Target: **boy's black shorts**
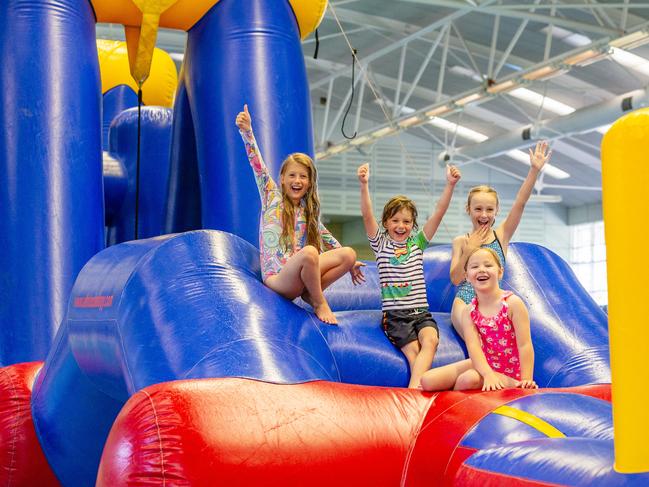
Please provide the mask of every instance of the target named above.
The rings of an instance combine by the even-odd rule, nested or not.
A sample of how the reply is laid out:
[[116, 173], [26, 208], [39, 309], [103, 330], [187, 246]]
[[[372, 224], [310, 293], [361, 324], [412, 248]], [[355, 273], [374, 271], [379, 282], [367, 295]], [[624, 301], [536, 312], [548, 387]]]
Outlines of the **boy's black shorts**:
[[394, 346], [400, 349], [407, 344], [418, 339], [418, 334], [423, 328], [430, 327], [434, 327], [439, 339], [439, 334], [438, 325], [427, 308], [413, 308], [411, 309], [388, 310], [383, 312], [382, 328], [384, 332]]

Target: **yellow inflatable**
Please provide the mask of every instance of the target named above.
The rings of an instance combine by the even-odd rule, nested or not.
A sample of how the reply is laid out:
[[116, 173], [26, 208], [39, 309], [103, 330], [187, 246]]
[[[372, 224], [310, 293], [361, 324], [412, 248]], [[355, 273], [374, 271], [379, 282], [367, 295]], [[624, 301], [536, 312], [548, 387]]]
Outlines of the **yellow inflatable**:
[[[155, 47], [153, 54], [150, 73], [142, 87], [143, 103], [150, 106], [157, 106], [172, 107], [178, 82], [176, 66], [168, 53]], [[129, 63], [126, 43], [122, 41], [107, 40], [97, 39], [97, 45], [102, 86], [102, 94], [119, 85], [129, 85], [136, 93], [138, 88], [129, 71]]]
[[649, 460], [647, 440], [649, 436], [649, 415], [646, 408], [649, 403], [649, 325], [646, 321], [644, 300], [649, 292], [645, 256], [646, 249], [643, 217], [647, 202], [647, 190], [649, 186], [649, 167], [647, 153], [649, 142], [649, 109], [641, 109], [619, 119], [608, 131], [602, 141], [602, 161], [603, 207], [607, 253], [607, 272], [609, 304], [609, 335], [611, 359], [613, 415], [615, 434], [615, 470], [625, 473], [649, 472]]

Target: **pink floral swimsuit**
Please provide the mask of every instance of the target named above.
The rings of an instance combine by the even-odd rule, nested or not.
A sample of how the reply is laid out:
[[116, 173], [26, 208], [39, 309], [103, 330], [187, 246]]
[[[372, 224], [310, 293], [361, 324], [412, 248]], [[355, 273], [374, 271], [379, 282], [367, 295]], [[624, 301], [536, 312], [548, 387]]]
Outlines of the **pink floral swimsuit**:
[[507, 298], [513, 294], [508, 291], [504, 291], [502, 297], [502, 307], [496, 316], [484, 317], [478, 309], [478, 302], [475, 296], [471, 302], [470, 315], [480, 335], [482, 348], [489, 366], [495, 371], [517, 380], [521, 380], [520, 362], [516, 336], [513, 324], [508, 315], [508, 309]]
[[[252, 131], [240, 131], [258, 188], [262, 204], [259, 233], [259, 241], [261, 256], [262, 277], [264, 281], [270, 276], [278, 273], [292, 255], [303, 248], [306, 242], [306, 218], [304, 212], [304, 201], [296, 208], [294, 228], [294, 248], [284, 249], [280, 242], [282, 230], [282, 208], [283, 202], [281, 190], [272, 178], [269, 171], [262, 158]], [[341, 247], [339, 243], [320, 221], [319, 228], [324, 248], [328, 250]]]

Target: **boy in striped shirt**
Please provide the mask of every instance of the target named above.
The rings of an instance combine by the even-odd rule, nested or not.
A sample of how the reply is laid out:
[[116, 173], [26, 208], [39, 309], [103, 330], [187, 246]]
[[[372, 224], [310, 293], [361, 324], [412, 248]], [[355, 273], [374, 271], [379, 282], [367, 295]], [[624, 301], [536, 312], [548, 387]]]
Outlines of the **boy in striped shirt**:
[[360, 165], [357, 172], [361, 191], [361, 211], [370, 246], [375, 252], [381, 289], [383, 317], [382, 324], [385, 333], [392, 343], [404, 353], [410, 366], [409, 388], [420, 388], [420, 377], [431, 367], [439, 340], [438, 327], [428, 309], [423, 269], [423, 251], [433, 237], [449, 205], [456, 184], [462, 176], [455, 166], [447, 166], [446, 175], [447, 183], [432, 215], [415, 235], [410, 234], [417, 229], [417, 210], [413, 201], [404, 196], [395, 196], [386, 203], [381, 220], [384, 231], [381, 231], [374, 217], [368, 186], [369, 178], [369, 164]]

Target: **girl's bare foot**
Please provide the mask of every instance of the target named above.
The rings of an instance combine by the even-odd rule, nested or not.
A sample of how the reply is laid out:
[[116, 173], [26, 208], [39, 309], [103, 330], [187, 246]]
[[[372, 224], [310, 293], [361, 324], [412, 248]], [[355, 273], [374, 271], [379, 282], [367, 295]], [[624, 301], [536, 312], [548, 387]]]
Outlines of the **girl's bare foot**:
[[326, 323], [331, 324], [337, 325], [338, 323], [336, 318], [334, 314], [331, 310], [327, 302], [323, 301], [320, 305], [314, 305], [314, 311], [317, 317], [322, 321]]

